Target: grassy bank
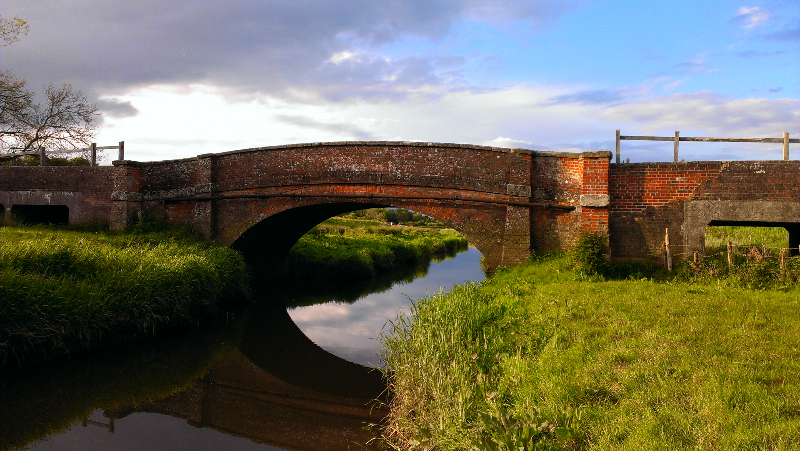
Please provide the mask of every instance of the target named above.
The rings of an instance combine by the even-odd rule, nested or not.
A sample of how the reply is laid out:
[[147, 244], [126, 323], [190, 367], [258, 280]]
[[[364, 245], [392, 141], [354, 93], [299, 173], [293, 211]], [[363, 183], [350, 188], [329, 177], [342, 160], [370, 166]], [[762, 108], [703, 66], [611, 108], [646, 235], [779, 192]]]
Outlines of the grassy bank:
[[797, 288], [756, 291], [704, 278], [663, 280], [604, 280], [575, 272], [566, 257], [550, 257], [502, 271], [482, 285], [466, 285], [419, 302], [384, 335], [386, 364], [391, 370], [392, 416], [385, 430], [387, 441], [398, 449], [466, 450], [471, 449], [666, 450], [682, 449], [785, 450], [800, 448], [800, 292]]
[[28, 227], [0, 227], [0, 365], [60, 357], [73, 352], [95, 348], [103, 344], [133, 337], [154, 334], [157, 330], [193, 324], [218, 310], [220, 302], [238, 300], [247, 297], [249, 277], [246, 265], [237, 253], [208, 243], [188, 232], [181, 230], [169, 230], [120, 234], [104, 232], [86, 232]]
[[310, 282], [322, 282], [333, 285], [350, 281], [372, 279], [398, 268], [414, 268], [419, 264], [446, 257], [467, 248], [467, 240], [453, 230], [436, 227], [411, 227], [400, 225], [390, 225], [377, 220], [336, 217], [324, 222], [305, 235], [292, 249], [287, 259], [286, 269], [296, 281], [306, 284]]

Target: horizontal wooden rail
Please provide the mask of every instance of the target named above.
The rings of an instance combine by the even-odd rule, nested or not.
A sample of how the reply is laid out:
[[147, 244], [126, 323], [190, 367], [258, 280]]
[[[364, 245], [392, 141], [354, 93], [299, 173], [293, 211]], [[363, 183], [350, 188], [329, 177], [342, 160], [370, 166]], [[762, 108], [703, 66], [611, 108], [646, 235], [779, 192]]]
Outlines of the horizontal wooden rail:
[[460, 196], [426, 196], [412, 195], [370, 194], [319, 193], [278, 193], [274, 194], [250, 194], [219, 196], [190, 197], [182, 198], [164, 199], [164, 202], [169, 203], [192, 201], [205, 201], [239, 199], [297, 198], [321, 197], [324, 198], [346, 198], [373, 199], [377, 200], [386, 199], [431, 200], [442, 200], [483, 203], [489, 203], [538, 208], [557, 209], [571, 211], [576, 210], [575, 206], [559, 204], [527, 202], [507, 200], [486, 199]]
[[783, 138], [725, 138], [703, 137], [681, 137], [679, 131], [676, 131], [674, 137], [645, 136], [627, 135], [621, 135], [620, 130], [616, 130], [616, 163], [620, 164], [620, 141], [625, 140], [656, 141], [669, 141], [674, 142], [674, 162], [678, 162], [678, 144], [680, 141], [689, 142], [730, 142], [753, 143], [783, 143], [783, 160], [789, 160], [789, 143], [800, 143], [800, 139], [789, 139], [789, 132], [783, 132]]
[[45, 155], [74, 153], [87, 152], [91, 152], [91, 159], [90, 164], [92, 167], [96, 166], [96, 150], [105, 150], [118, 149], [118, 160], [124, 160], [124, 141], [120, 141], [118, 145], [108, 146], [97, 146], [94, 142], [88, 148], [66, 149], [48, 151], [42, 148], [34, 151], [8, 153], [0, 155], [2, 159], [28, 155], [40, 155], [40, 165], [45, 166]]
[[[679, 141], [689, 141], [712, 142], [745, 142], [768, 143], [783, 143], [783, 138], [722, 138], [700, 137], [679, 137]], [[634, 140], [657, 141], [674, 141], [673, 137], [640, 136], [629, 136], [621, 135], [619, 140]], [[789, 143], [800, 143], [800, 139], [790, 139]]]

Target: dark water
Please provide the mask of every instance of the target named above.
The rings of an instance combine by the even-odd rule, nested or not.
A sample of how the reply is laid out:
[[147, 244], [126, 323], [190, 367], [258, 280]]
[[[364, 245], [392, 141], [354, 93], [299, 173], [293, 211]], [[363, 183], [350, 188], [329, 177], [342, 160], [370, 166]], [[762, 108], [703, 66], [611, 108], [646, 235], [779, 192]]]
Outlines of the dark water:
[[352, 303], [331, 302], [286, 309], [282, 305], [297, 305], [295, 300], [265, 293], [256, 305], [214, 327], [130, 345], [46, 368], [4, 375], [0, 378], [0, 450], [322, 450], [375, 449], [368, 442], [376, 434], [364, 426], [378, 423], [385, 414], [385, 384], [378, 370], [380, 344], [376, 338], [384, 324], [414, 300], [465, 281], [483, 279], [479, 252], [472, 248], [452, 258], [431, 265], [425, 276], [364, 297]]

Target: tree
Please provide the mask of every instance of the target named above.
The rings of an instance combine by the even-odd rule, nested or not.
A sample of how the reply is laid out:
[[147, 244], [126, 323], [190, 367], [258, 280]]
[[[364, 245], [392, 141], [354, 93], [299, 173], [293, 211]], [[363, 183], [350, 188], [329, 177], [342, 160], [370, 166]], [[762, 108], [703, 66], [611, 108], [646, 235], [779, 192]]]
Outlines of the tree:
[[[22, 152], [36, 150], [41, 147], [52, 150], [78, 149], [88, 146], [96, 135], [96, 120], [99, 114], [96, 104], [92, 104], [80, 91], [73, 91], [72, 85], [64, 83], [59, 88], [51, 83], [44, 87], [45, 104], [34, 103], [34, 93], [26, 89], [26, 80], [18, 77], [9, 70], [0, 72], [0, 152]], [[20, 34], [27, 34], [28, 27], [24, 20], [16, 18], [0, 18], [0, 35], [5, 46], [17, 41]]]
[[29, 27], [25, 21], [17, 17], [11, 18], [4, 18], [0, 17], [0, 36], [2, 39], [2, 44], [4, 47], [13, 42], [17, 41], [20, 34], [27, 34]]

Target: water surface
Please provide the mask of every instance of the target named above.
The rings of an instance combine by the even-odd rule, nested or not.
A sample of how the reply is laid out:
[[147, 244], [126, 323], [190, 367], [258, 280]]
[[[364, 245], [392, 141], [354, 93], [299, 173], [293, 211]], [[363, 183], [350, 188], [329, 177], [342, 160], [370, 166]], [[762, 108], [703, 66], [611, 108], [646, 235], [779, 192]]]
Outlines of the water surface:
[[317, 450], [374, 449], [368, 442], [376, 434], [363, 426], [378, 422], [387, 411], [377, 402], [386, 394], [380, 372], [369, 368], [379, 364], [378, 355], [381, 347], [377, 337], [382, 327], [413, 301], [465, 281], [483, 279], [478, 250], [471, 248], [453, 258], [432, 264], [424, 276], [363, 297], [353, 302], [328, 302], [287, 309], [282, 306], [295, 302], [284, 294], [264, 293], [256, 306], [231, 317], [226, 324], [207, 330], [122, 346], [111, 352], [100, 353], [47, 367], [0, 377], [0, 449], [67, 450]]

